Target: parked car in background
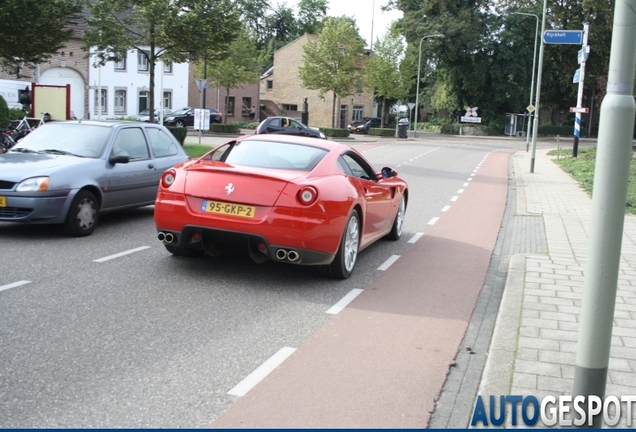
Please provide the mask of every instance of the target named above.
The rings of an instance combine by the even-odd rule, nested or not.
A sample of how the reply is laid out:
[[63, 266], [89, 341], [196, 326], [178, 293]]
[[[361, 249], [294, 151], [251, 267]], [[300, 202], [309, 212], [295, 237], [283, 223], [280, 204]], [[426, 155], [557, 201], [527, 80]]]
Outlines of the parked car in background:
[[165, 170], [189, 158], [176, 138], [163, 126], [151, 123], [139, 123], [127, 121], [105, 122], [80, 120], [52, 122], [40, 126], [31, 132], [6, 153], [0, 155], [0, 222], [27, 222], [39, 224], [63, 224], [67, 234], [78, 237], [90, 235], [98, 223], [99, 213], [154, 204], [160, 179]]
[[316, 129], [310, 128], [298, 121], [292, 118], [281, 116], [272, 116], [274, 117], [269, 117], [261, 122], [257, 127], [255, 131], [256, 134], [264, 134], [271, 133], [289, 135], [305, 136], [326, 139], [326, 137], [323, 133]]
[[367, 134], [370, 128], [377, 128], [381, 127], [381, 119], [377, 118], [364, 118], [360, 124], [355, 124], [353, 123], [349, 125], [349, 130], [353, 132]]
[[352, 273], [359, 252], [381, 238], [397, 240], [401, 237], [408, 197], [407, 183], [397, 176], [397, 172], [387, 166], [378, 171], [354, 148], [337, 142], [306, 137], [264, 133], [235, 139], [212, 150], [200, 158], [175, 166], [164, 173], [158, 191], [154, 214], [159, 239], [170, 253], [183, 256], [217, 255], [226, 251], [246, 252], [257, 264], [270, 260], [286, 264], [319, 266], [332, 276], [345, 279]]
[[[164, 126], [194, 127], [194, 112], [195, 108], [189, 107], [174, 110], [171, 115], [164, 117]], [[214, 108], [205, 108], [210, 110], [210, 124], [215, 123], [222, 123], [223, 117], [222, 113], [218, 110]]]
[[[137, 115], [130, 116], [130, 118], [133, 118], [139, 121], [148, 122], [150, 121], [150, 110], [148, 109], [143, 110]], [[159, 108], [154, 111], [154, 122], [158, 124], [161, 112]], [[163, 109], [163, 113], [164, 119], [174, 112], [170, 109]]]

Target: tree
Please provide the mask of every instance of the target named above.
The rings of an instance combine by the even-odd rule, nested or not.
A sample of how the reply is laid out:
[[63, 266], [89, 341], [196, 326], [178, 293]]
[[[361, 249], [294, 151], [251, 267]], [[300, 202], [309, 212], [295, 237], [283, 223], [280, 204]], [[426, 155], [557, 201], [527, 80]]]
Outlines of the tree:
[[326, 0], [301, 0], [298, 4], [298, 22], [299, 36], [306, 34], [319, 34], [322, 29], [323, 23], [327, 15], [328, 4]]
[[194, 61], [204, 58], [213, 60], [221, 56], [234, 38], [239, 25], [237, 10], [230, 0], [99, 0], [90, 5], [90, 15], [87, 21], [88, 26], [84, 38], [85, 49], [93, 48], [98, 64], [104, 64], [108, 61], [118, 61], [123, 53], [130, 49], [135, 49], [146, 58], [148, 64], [149, 80], [149, 99], [150, 121], [154, 121], [155, 66], [158, 61], [175, 62]]
[[[257, 55], [256, 45], [253, 39], [248, 35], [248, 31], [244, 29], [228, 48], [226, 56], [211, 63], [208, 67], [208, 78], [218, 83], [219, 87], [226, 88], [226, 93], [224, 114], [224, 122], [227, 122], [229, 107], [229, 95], [230, 89], [237, 88], [244, 84], [250, 84], [259, 82], [259, 66], [256, 61]], [[200, 71], [200, 65], [197, 65], [198, 70]]]
[[389, 32], [382, 39], [378, 39], [374, 47], [375, 50], [369, 59], [365, 62], [364, 69], [364, 73], [365, 89], [376, 94], [382, 98], [381, 118], [383, 123], [387, 99], [398, 99], [407, 95], [411, 79], [404, 75], [400, 67], [405, 51], [401, 36], [396, 32]]
[[317, 40], [310, 38], [303, 47], [303, 63], [299, 70], [299, 75], [305, 88], [319, 91], [319, 97], [324, 98], [325, 93], [332, 92], [333, 97], [332, 110], [332, 127], [335, 127], [335, 108], [337, 96], [346, 97], [354, 93], [357, 84], [360, 80], [360, 76], [365, 42], [359, 35], [357, 27], [351, 18], [343, 16], [336, 18], [331, 17], [326, 19], [324, 26]]
[[30, 0], [3, 0], [0, 10], [0, 41], [0, 64], [8, 70], [15, 70], [20, 78], [19, 68], [25, 63], [30, 64], [42, 63], [46, 61], [67, 43], [73, 32], [71, 27], [75, 24], [82, 9], [81, 0], [58, 0], [52, 1]]

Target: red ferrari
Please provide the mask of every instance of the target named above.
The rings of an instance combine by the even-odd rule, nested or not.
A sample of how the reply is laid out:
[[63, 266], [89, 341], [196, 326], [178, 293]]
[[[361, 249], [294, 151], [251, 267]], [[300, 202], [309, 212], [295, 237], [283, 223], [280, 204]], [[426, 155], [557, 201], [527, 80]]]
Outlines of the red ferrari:
[[322, 266], [332, 276], [344, 279], [352, 273], [359, 252], [380, 238], [400, 239], [408, 198], [408, 184], [398, 177], [395, 171], [387, 167], [377, 172], [361, 154], [345, 144], [305, 137], [268, 134], [242, 137], [219, 146], [200, 158], [182, 163], [166, 171], [162, 176], [155, 205], [154, 217], [159, 239], [170, 253], [184, 256], [217, 255], [227, 250], [248, 252], [253, 260], [260, 263], [269, 260], [292, 264]]

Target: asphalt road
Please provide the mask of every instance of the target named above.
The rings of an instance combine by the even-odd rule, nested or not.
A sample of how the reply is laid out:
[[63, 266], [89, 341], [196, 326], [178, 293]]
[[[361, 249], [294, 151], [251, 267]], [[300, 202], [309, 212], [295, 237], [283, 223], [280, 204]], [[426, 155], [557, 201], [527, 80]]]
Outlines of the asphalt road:
[[402, 239], [398, 242], [380, 241], [360, 254], [354, 273], [346, 282], [323, 277], [315, 269], [271, 263], [256, 265], [247, 257], [236, 255], [196, 259], [171, 256], [156, 239], [151, 207], [103, 216], [93, 236], [80, 239], [67, 238], [60, 227], [0, 223], [0, 255], [3, 265], [0, 274], [0, 427], [120, 427], [206, 427], [238, 399], [228, 392], [284, 347], [299, 348], [335, 317], [328, 310], [354, 289], [363, 290], [393, 270], [379, 270], [391, 256], [404, 254], [415, 246], [413, 242], [438, 222], [461, 195], [467, 180], [486, 155], [498, 149], [524, 149], [525, 140], [496, 140], [426, 135], [422, 140], [351, 141], [376, 167], [393, 166], [409, 183], [411, 195]]

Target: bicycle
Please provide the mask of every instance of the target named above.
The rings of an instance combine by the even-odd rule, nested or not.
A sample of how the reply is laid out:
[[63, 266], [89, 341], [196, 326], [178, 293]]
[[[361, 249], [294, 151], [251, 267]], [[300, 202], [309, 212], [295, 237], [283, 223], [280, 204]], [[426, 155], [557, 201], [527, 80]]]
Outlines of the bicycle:
[[0, 129], [0, 154], [5, 153], [16, 144], [9, 129]]
[[25, 115], [22, 119], [10, 121], [9, 131], [11, 129], [11, 135], [14, 142], [17, 142], [29, 133], [34, 129], [42, 125], [51, 120], [50, 114], [46, 112], [42, 112], [42, 118], [29, 117]]

